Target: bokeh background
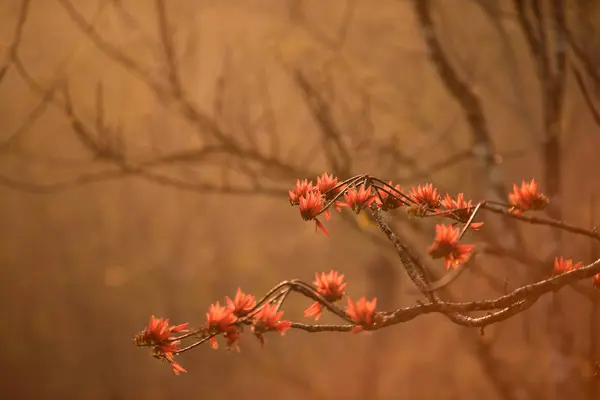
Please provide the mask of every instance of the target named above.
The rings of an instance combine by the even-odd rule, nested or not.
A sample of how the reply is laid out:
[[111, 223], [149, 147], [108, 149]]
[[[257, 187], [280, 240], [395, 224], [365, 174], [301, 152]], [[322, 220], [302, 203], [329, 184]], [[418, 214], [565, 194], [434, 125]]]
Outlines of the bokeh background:
[[[283, 338], [272, 334], [263, 349], [251, 336], [243, 337], [241, 354], [201, 347], [177, 358], [189, 372], [177, 378], [145, 350], [132, 347], [132, 335], [143, 328], [151, 314], [202, 325], [209, 304], [241, 289], [260, 295], [282, 279], [313, 279], [315, 272], [336, 269], [346, 274], [350, 296], [378, 296], [380, 308], [390, 310], [419, 300], [391, 248], [368, 220], [338, 214], [328, 225], [331, 238], [315, 233], [313, 224], [304, 223], [285, 197], [297, 179], [331, 171], [342, 178], [367, 172], [406, 187], [432, 181], [444, 193], [464, 192], [471, 199], [503, 199], [515, 183], [535, 177], [553, 202], [545, 215], [588, 228], [598, 222], [600, 123], [600, 3], [590, 0], [521, 1], [485, 0], [229, 0], [55, 0], [41, 1], [3, 0], [0, 6], [0, 173], [1, 391], [3, 399], [173, 399], [177, 398], [396, 399], [600, 399], [597, 373], [599, 296], [588, 281], [547, 296], [522, 315], [480, 331], [458, 327], [442, 316], [430, 316], [368, 335], [290, 332]], [[485, 215], [486, 229], [467, 238], [484, 250], [471, 267], [440, 294], [455, 300], [485, 299], [550, 275], [555, 254], [587, 262], [599, 257], [590, 241], [538, 227], [520, 225]], [[400, 235], [422, 253], [432, 238], [434, 221], [410, 220], [401, 213], [388, 216]], [[309, 301], [294, 297], [285, 306], [285, 316], [299, 321]], [[427, 261], [434, 274], [444, 275], [442, 262]]]

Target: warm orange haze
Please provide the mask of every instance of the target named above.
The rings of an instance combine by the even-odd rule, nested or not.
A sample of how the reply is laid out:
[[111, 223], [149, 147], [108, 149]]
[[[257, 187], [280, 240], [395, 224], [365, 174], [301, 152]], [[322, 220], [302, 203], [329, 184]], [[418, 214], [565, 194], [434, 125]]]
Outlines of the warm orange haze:
[[[600, 236], [595, 227], [600, 224], [600, 68], [600, 3], [588, 0], [229, 0], [47, 0], [2, 0], [0, 7], [0, 275], [3, 288], [0, 392], [3, 399], [260, 399], [600, 399], [600, 276]], [[179, 350], [200, 340], [207, 341], [187, 351]]]

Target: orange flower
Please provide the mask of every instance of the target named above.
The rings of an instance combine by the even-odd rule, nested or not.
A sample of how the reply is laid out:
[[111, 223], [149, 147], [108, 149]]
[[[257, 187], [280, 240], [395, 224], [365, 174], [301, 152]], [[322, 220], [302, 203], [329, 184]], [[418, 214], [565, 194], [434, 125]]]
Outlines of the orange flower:
[[435, 209], [439, 206], [440, 200], [440, 195], [437, 189], [433, 187], [433, 184], [429, 183], [424, 185], [418, 185], [417, 188], [412, 187], [408, 195], [411, 200], [415, 203], [409, 207], [409, 212], [414, 215], [421, 216], [425, 214], [430, 209]]
[[[330, 236], [322, 222], [315, 218], [318, 216], [324, 205], [324, 202], [320, 192], [316, 191], [308, 192], [305, 196], [301, 196], [299, 200], [299, 207], [300, 213], [302, 218], [307, 221], [311, 220], [315, 220], [316, 225], [316, 229], [320, 229], [325, 235]], [[329, 214], [325, 212], [325, 218], [329, 220]]]
[[572, 259], [565, 259], [561, 256], [562, 257], [555, 257], [554, 264], [553, 274], [556, 275], [571, 271], [580, 267], [584, 264], [581, 262], [574, 264]]
[[[316, 286], [317, 290], [324, 298], [330, 302], [334, 302], [340, 300], [343, 296], [345, 288], [348, 284], [343, 282], [344, 278], [344, 274], [340, 274], [336, 271], [332, 270], [328, 274], [324, 273], [319, 276], [316, 272], [314, 284]], [[314, 302], [310, 307], [305, 310], [304, 315], [306, 317], [310, 317], [315, 316], [315, 320], [319, 319], [322, 313], [322, 304], [318, 302]]]
[[229, 309], [231, 309], [233, 313], [236, 317], [241, 317], [245, 316], [248, 312], [252, 310], [256, 304], [255, 297], [249, 294], [246, 294], [241, 291], [241, 288], [238, 288], [235, 296], [233, 300], [226, 296], [226, 301]]
[[285, 333], [292, 325], [291, 321], [282, 321], [280, 320], [283, 315], [283, 312], [278, 312], [276, 304], [265, 304], [253, 317], [253, 324], [251, 328], [252, 331], [264, 346], [264, 339], [263, 334], [269, 331], [274, 331], [278, 332], [283, 336]]
[[301, 216], [304, 220], [310, 220], [316, 218], [319, 214], [324, 204], [321, 194], [313, 191], [306, 194], [300, 197], [299, 202], [299, 208]]
[[[378, 189], [379, 196], [376, 197], [376, 203], [383, 211], [387, 211], [395, 209], [403, 205], [403, 201], [398, 198], [398, 194], [396, 193], [387, 186], [385, 191], [382, 189]], [[388, 181], [389, 185], [394, 187], [398, 192], [402, 192], [402, 189], [400, 185], [393, 185], [392, 181]], [[390, 195], [388, 192], [394, 194], [394, 196]]]
[[515, 183], [513, 186], [513, 193], [509, 194], [509, 201], [511, 205], [509, 211], [517, 215], [529, 210], [543, 210], [549, 203], [549, 199], [542, 193], [538, 193], [538, 186], [534, 178], [528, 183], [523, 180], [520, 189]]
[[296, 185], [293, 191], [291, 189], [289, 192], [289, 200], [291, 205], [295, 206], [299, 204], [300, 197], [306, 196], [307, 194], [312, 192], [316, 189], [313, 185], [313, 182], [306, 179], [301, 181], [297, 179]]
[[240, 348], [238, 342], [241, 336], [241, 331], [238, 329], [235, 330], [230, 332], [226, 332], [224, 335], [226, 342], [227, 350], [231, 351], [234, 347], [237, 352], [240, 352]]
[[370, 206], [375, 200], [377, 196], [373, 194], [371, 187], [367, 188], [364, 183], [357, 191], [354, 187], [348, 189], [344, 195], [344, 201], [337, 204], [339, 208], [346, 207], [351, 208], [354, 212], [358, 214], [363, 209]]
[[455, 268], [460, 264], [467, 262], [471, 256], [474, 246], [475, 245], [467, 244], [463, 245], [459, 244], [459, 237], [460, 233], [458, 228], [455, 228], [451, 225], [442, 225], [438, 224], [436, 227], [436, 235], [433, 243], [427, 252], [435, 259], [444, 257], [445, 259], [446, 268], [454, 267]]
[[341, 188], [335, 188], [339, 183], [338, 178], [331, 175], [326, 174], [328, 173], [324, 173], [319, 177], [317, 177], [317, 188], [319, 192], [323, 194], [326, 200], [331, 200], [340, 192]]
[[[209, 310], [206, 314], [207, 321], [206, 324], [207, 330], [212, 334], [224, 333], [225, 338], [228, 340], [228, 348], [231, 348], [231, 346], [239, 336], [238, 328], [235, 324], [238, 318], [233, 313], [234, 310], [230, 308], [221, 306], [219, 302], [215, 302], [217, 303], [210, 305]], [[211, 347], [216, 350], [219, 347], [215, 335], [210, 340]]]
[[[448, 194], [446, 194], [445, 198], [441, 200], [441, 204], [447, 211], [454, 210], [452, 215], [456, 217], [460, 222], [465, 223], [468, 221], [472, 214], [473, 210], [468, 208], [472, 207], [472, 200], [465, 201], [463, 193], [459, 193], [456, 200], [452, 199], [452, 197]], [[482, 222], [474, 222], [469, 226], [475, 231], [485, 224]]]
[[174, 333], [184, 333], [189, 331], [187, 329], [188, 323], [177, 325], [169, 326], [169, 319], [157, 318], [152, 314], [148, 326], [145, 327], [143, 331], [136, 335], [134, 339], [137, 346], [153, 346], [161, 344], [172, 339], [171, 334]]
[[167, 360], [173, 369], [173, 371], [177, 376], [181, 372], [187, 372], [181, 365], [174, 361], [174, 354], [181, 349], [177, 346], [180, 342], [171, 335], [174, 333], [185, 333], [189, 331], [187, 329], [188, 323], [177, 325], [169, 326], [169, 319], [156, 318], [153, 314], [148, 324], [143, 331], [134, 336], [134, 343], [138, 346], [149, 346], [153, 347], [153, 353], [154, 357]]
[[373, 326], [377, 317], [375, 311], [377, 303], [377, 299], [375, 298], [368, 303], [363, 295], [356, 303], [350, 298], [348, 298], [348, 305], [346, 311], [347, 315], [358, 325], [352, 328], [352, 333], [358, 333], [365, 329]]

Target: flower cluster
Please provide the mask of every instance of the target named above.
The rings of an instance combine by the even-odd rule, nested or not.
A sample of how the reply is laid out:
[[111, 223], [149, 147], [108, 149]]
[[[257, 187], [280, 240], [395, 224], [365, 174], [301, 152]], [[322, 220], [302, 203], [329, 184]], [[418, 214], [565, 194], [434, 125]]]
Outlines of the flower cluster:
[[[566, 259], [562, 257], [555, 257], [554, 264], [553, 275], [559, 275], [579, 268], [583, 266], [583, 263], [581, 262], [574, 263], [572, 259]], [[600, 274], [596, 274], [593, 279], [593, 284], [595, 287], [600, 289]]]
[[571, 271], [575, 269], [579, 268], [584, 265], [580, 262], [573, 264], [573, 259], [565, 259], [561, 256], [562, 257], [555, 257], [554, 264], [553, 274], [556, 275]]
[[325, 173], [322, 176], [318, 177], [316, 185], [306, 179], [302, 180], [297, 180], [294, 190], [289, 190], [289, 201], [292, 206], [298, 206], [302, 219], [307, 221], [314, 220], [316, 224], [316, 228], [321, 230], [324, 234], [329, 235], [323, 223], [317, 218], [322, 212], [327, 221], [330, 217], [329, 211], [324, 210], [325, 202], [334, 198], [339, 190], [338, 185], [338, 179]]
[[180, 342], [172, 334], [179, 333], [188, 333], [187, 329], [188, 323], [177, 325], [169, 326], [169, 319], [156, 318], [153, 314], [150, 318], [148, 326], [141, 332], [134, 336], [134, 341], [135, 345], [152, 347], [154, 357], [165, 360], [172, 366], [173, 372], [177, 375], [181, 372], [187, 372], [181, 365], [174, 361], [174, 355], [181, 350], [178, 346]]
[[[218, 349], [217, 336], [222, 334], [226, 341], [228, 350], [234, 348], [239, 351], [238, 342], [242, 334], [244, 325], [250, 325], [250, 329], [263, 344], [265, 332], [274, 331], [284, 334], [291, 326], [291, 321], [282, 321], [283, 312], [279, 312], [276, 306], [269, 304], [265, 304], [260, 307], [256, 307], [256, 301], [254, 296], [244, 293], [239, 287], [233, 299], [226, 297], [226, 306], [222, 306], [219, 301], [209, 306], [204, 327], [192, 332], [187, 329], [189, 323], [173, 326], [168, 326], [168, 319], [162, 319], [152, 316], [148, 325], [134, 337], [134, 344], [138, 346], [145, 346], [152, 347], [154, 356], [168, 361], [171, 365], [175, 374], [186, 371], [182, 366], [174, 361], [173, 356], [186, 350], [178, 347], [182, 339], [189, 337], [201, 337], [203, 341], [208, 338], [212, 349]], [[172, 335], [176, 333], [185, 334], [178, 337]]]
[[209, 341], [213, 349], [219, 349], [216, 337], [221, 333], [226, 340], [227, 350], [234, 348], [239, 352], [239, 347], [238, 342], [242, 334], [244, 325], [250, 325], [251, 330], [263, 345], [264, 343], [264, 338], [263, 334], [270, 331], [274, 331], [284, 335], [287, 330], [291, 327], [291, 322], [281, 320], [283, 313], [278, 311], [278, 307], [272, 304], [267, 303], [257, 308], [255, 297], [242, 291], [239, 287], [233, 300], [228, 297], [226, 299], [227, 306], [221, 306], [219, 302], [211, 305], [206, 315], [205, 331], [210, 337]]
[[402, 189], [399, 185], [393, 185], [390, 180], [387, 187], [376, 187], [365, 182], [359, 184], [350, 180], [342, 182], [331, 174], [324, 173], [316, 179], [316, 184], [306, 179], [297, 181], [294, 189], [289, 191], [289, 201], [292, 206], [298, 206], [301, 217], [307, 221], [315, 220], [316, 228], [328, 236], [330, 236], [322, 221], [317, 218], [322, 214], [326, 221], [331, 218], [330, 207], [338, 211], [348, 208], [357, 214], [373, 205], [385, 211], [397, 209], [406, 203]]
[[283, 315], [283, 312], [279, 312], [276, 305], [267, 304], [260, 309], [260, 310], [254, 317], [251, 329], [263, 346], [265, 342], [263, 334], [269, 331], [275, 331], [283, 335], [292, 325], [291, 321], [282, 321], [280, 320]]
[[[455, 200], [448, 194], [446, 194], [445, 198], [440, 201], [440, 203], [443, 207], [443, 209], [447, 211], [461, 223], [467, 223], [470, 218], [471, 218], [474, 208], [471, 200], [465, 201], [464, 194], [459, 192]], [[482, 222], [472, 222], [470, 225], [471, 229], [477, 230], [485, 224]]]
[[538, 186], [534, 178], [528, 183], [523, 181], [520, 187], [513, 185], [513, 192], [509, 196], [510, 207], [509, 211], [517, 215], [529, 210], [543, 210], [549, 203], [549, 199], [542, 193], [538, 192]]
[[[357, 333], [363, 330], [373, 328], [379, 320], [379, 316], [375, 311], [377, 301], [376, 297], [368, 303], [364, 296], [355, 303], [352, 299], [348, 297], [346, 311], [348, 317], [357, 325], [351, 331]], [[344, 291], [348, 284], [344, 282], [344, 275], [336, 271], [332, 270], [328, 273], [315, 274], [315, 279], [314, 284], [317, 293], [321, 295], [327, 302], [334, 303], [342, 299], [345, 294]], [[323, 304], [317, 301], [305, 310], [304, 317], [314, 317], [316, 321], [322, 316]]]
[[[329, 273], [315, 274], [315, 279], [314, 284], [318, 293], [326, 300], [333, 303], [334, 302], [342, 299], [347, 283], [343, 283], [344, 275], [332, 270]], [[317, 301], [313, 303], [310, 307], [305, 310], [304, 315], [306, 317], [315, 317], [315, 321], [319, 319], [322, 313], [323, 304]]]
[[409, 206], [409, 213], [416, 216], [424, 216], [431, 210], [437, 210], [440, 203], [440, 195], [437, 189], [430, 183], [419, 185], [416, 187], [412, 187], [408, 195], [412, 201], [412, 205]]
[[[279, 311], [280, 304], [275, 301], [267, 302], [258, 307], [255, 297], [242, 291], [239, 287], [234, 298], [226, 297], [226, 306], [222, 306], [219, 301], [210, 305], [206, 317], [206, 322], [202, 327], [192, 332], [187, 329], [188, 323], [169, 327], [167, 319], [156, 318], [152, 316], [147, 327], [134, 337], [134, 344], [138, 346], [147, 346], [152, 347], [154, 356], [166, 360], [170, 363], [175, 374], [186, 371], [182, 366], [174, 361], [173, 356], [188, 349], [178, 347], [182, 339], [190, 337], [202, 338], [199, 343], [208, 340], [212, 349], [218, 349], [217, 337], [222, 335], [226, 342], [227, 350], [235, 349], [239, 352], [239, 341], [245, 326], [250, 326], [250, 330], [257, 338], [261, 345], [265, 344], [264, 334], [270, 332], [277, 332], [283, 335], [293, 326], [291, 321], [282, 319], [284, 311]], [[351, 330], [356, 333], [375, 327], [379, 320], [379, 316], [375, 311], [377, 298], [367, 301], [363, 296], [356, 303], [349, 297], [347, 301], [346, 313], [348, 320], [354, 322], [355, 326]], [[314, 293], [321, 296], [327, 302], [334, 303], [342, 299], [347, 285], [344, 281], [344, 275], [332, 270], [327, 273], [315, 274]], [[324, 305], [320, 302], [316, 302], [305, 310], [304, 317], [314, 317], [317, 321], [321, 316]], [[177, 333], [184, 334], [178, 337], [172, 335]]]
[[[427, 251], [433, 259], [444, 258], [446, 268], [455, 268], [471, 259], [474, 251], [474, 244], [459, 244], [464, 234], [456, 225], [463, 224], [476, 231], [483, 227], [484, 222], [472, 220], [478, 207], [474, 205], [472, 200], [467, 200], [462, 192], [454, 197], [447, 193], [443, 198], [438, 190], [431, 182], [412, 187], [405, 193], [401, 186], [390, 181], [386, 183], [380, 180], [374, 180], [361, 176], [342, 181], [330, 174], [325, 173], [316, 179], [316, 184], [306, 179], [297, 181], [294, 189], [289, 191], [289, 202], [294, 206], [298, 206], [302, 218], [307, 221], [314, 220], [317, 229], [330, 236], [324, 225], [318, 218], [322, 213], [327, 221], [332, 216], [329, 210], [332, 206], [338, 211], [347, 208], [358, 214], [365, 209], [374, 206], [383, 211], [395, 210], [403, 207], [408, 214], [416, 217], [437, 216], [452, 219], [452, 224], [437, 224], [434, 240]], [[541, 210], [548, 205], [549, 200], [543, 193], [539, 192], [537, 184], [533, 178], [529, 183], [523, 181], [520, 187], [514, 184], [513, 191], [509, 196], [505, 211], [511, 214], [518, 215], [530, 210]], [[314, 315], [319, 316], [316, 304], [315, 304]]]
[[442, 225], [438, 224], [436, 227], [436, 233], [434, 241], [428, 250], [428, 252], [433, 259], [443, 258], [445, 259], [445, 263], [447, 270], [451, 267], [456, 267], [461, 264], [465, 263], [470, 259], [475, 245], [469, 244], [459, 244], [460, 236], [459, 228], [455, 228], [451, 225]]
[[[330, 236], [324, 225], [318, 218], [322, 214], [327, 221], [331, 218], [330, 207], [341, 212], [345, 207], [357, 214], [370, 207], [374, 206], [383, 211], [395, 210], [404, 207], [410, 215], [420, 217], [431, 215], [445, 216], [455, 221], [453, 225], [438, 225], [434, 242], [428, 251], [433, 258], [444, 258], [448, 269], [451, 266], [456, 267], [470, 259], [475, 246], [458, 244], [462, 235], [454, 227], [457, 223], [466, 224], [472, 216], [474, 208], [471, 200], [465, 200], [464, 194], [460, 193], [454, 198], [448, 193], [443, 199], [432, 183], [415, 186], [405, 193], [401, 186], [390, 181], [384, 183], [379, 181], [373, 182], [353, 178], [342, 182], [331, 174], [324, 173], [316, 179], [316, 184], [306, 179], [297, 181], [294, 189], [289, 191], [289, 200], [291, 205], [299, 207], [301, 217], [305, 220], [315, 220], [317, 229]], [[320, 316], [320, 306], [316, 302], [313, 308], [306, 311], [311, 315]], [[477, 230], [483, 226], [483, 222], [470, 222], [470, 229]], [[316, 280], [315, 285], [320, 288], [320, 283]]]

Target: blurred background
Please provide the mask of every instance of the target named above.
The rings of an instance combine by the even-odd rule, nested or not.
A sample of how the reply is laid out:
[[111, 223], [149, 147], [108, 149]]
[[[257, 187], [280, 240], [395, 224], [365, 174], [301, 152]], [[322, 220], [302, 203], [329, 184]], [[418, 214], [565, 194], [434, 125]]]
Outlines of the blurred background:
[[[456, 326], [442, 316], [430, 315], [383, 331], [360, 335], [291, 331], [283, 338], [271, 334], [264, 349], [250, 336], [242, 338], [240, 354], [200, 347], [177, 358], [189, 372], [177, 378], [145, 349], [133, 348], [132, 337], [154, 314], [178, 323], [203, 324], [209, 304], [235, 294], [237, 287], [260, 296], [282, 279], [295, 278], [313, 281], [315, 272], [336, 269], [346, 274], [350, 296], [378, 296], [380, 310], [415, 304], [418, 299], [391, 247], [369, 221], [338, 213], [327, 225], [332, 237], [314, 233], [314, 225], [302, 221], [285, 196], [298, 178], [313, 178], [325, 171], [344, 178], [365, 172], [408, 187], [431, 181], [444, 193], [464, 192], [468, 199], [503, 200], [514, 184], [535, 177], [552, 202], [545, 215], [587, 228], [598, 222], [600, 123], [600, 3], [592, 0], [377, 0], [195, 0], [58, 0], [38, 1], [4, 0], [0, 6], [0, 242], [2, 399], [169, 399], [182, 398], [391, 399], [599, 399], [599, 295], [587, 281], [545, 297], [522, 315], [480, 331]], [[487, 216], [484, 230], [465, 238], [483, 251], [470, 268], [440, 294], [443, 298], [464, 301], [489, 298], [550, 275], [555, 254], [589, 263], [600, 251], [587, 239]], [[423, 254], [432, 239], [435, 221], [414, 220], [399, 212], [388, 217], [400, 236]], [[285, 308], [285, 316], [298, 321], [310, 301], [292, 296]], [[445, 274], [442, 261], [427, 261], [436, 276]], [[338, 321], [326, 314], [324, 322]]]

